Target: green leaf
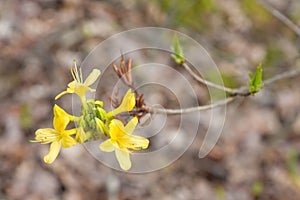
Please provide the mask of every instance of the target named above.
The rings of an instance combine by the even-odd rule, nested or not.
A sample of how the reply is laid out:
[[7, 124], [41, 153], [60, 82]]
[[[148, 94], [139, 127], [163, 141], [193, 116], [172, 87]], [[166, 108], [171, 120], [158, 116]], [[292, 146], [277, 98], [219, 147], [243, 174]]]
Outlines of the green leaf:
[[175, 54], [171, 54], [171, 56], [177, 64], [181, 64], [185, 62], [185, 60], [183, 52], [177, 36], [176, 33], [173, 38], [173, 44], [172, 49], [174, 53]]
[[253, 95], [262, 89], [263, 85], [262, 76], [263, 69], [262, 71], [262, 64], [261, 64], [257, 67], [255, 75], [253, 76], [252, 72], [249, 72], [249, 80], [248, 84], [249, 92]]

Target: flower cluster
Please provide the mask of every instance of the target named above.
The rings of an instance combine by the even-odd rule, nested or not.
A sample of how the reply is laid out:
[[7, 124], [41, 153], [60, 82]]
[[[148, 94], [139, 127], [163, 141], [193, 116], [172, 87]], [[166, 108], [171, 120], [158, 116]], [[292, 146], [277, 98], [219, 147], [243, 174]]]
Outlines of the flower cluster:
[[[60, 107], [58, 105], [54, 105], [53, 109], [54, 115], [53, 124], [53, 128], [46, 128], [38, 129], [35, 133], [35, 139], [31, 142], [39, 142], [42, 144], [47, 144], [51, 143], [49, 153], [44, 158], [44, 162], [50, 164], [57, 158], [61, 148], [69, 148], [79, 143], [83, 143], [87, 141], [102, 139], [107, 139], [98, 146], [103, 152], [110, 152], [115, 151], [115, 154], [120, 166], [124, 170], [128, 170], [131, 168], [130, 153], [134, 150], [139, 150], [148, 148], [149, 140], [141, 136], [133, 135], [133, 133], [138, 122], [137, 117], [133, 117], [126, 125], [116, 117], [119, 113], [132, 111], [131, 110], [135, 107], [136, 99], [134, 94], [130, 88], [124, 96], [120, 105], [115, 109], [109, 112], [106, 111], [103, 107], [103, 102], [92, 99], [86, 99], [86, 91], [95, 92], [95, 90], [89, 87], [96, 81], [100, 74], [100, 70], [94, 69], [86, 79], [84, 82], [81, 69], [80, 67], [79, 71], [74, 61], [74, 67], [71, 67], [71, 73], [74, 80], [68, 84], [67, 89], [56, 96], [55, 100], [66, 94], [71, 93], [77, 94], [82, 103], [81, 114], [80, 116], [74, 116], [67, 113]], [[77, 126], [71, 129], [65, 129], [71, 121], [75, 122]]]

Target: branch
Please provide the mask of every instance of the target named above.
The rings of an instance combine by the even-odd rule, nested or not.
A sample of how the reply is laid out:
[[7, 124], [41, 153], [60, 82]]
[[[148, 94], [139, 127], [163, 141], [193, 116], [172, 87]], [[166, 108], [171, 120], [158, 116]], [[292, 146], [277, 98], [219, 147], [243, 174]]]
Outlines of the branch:
[[283, 80], [281, 79], [291, 78], [300, 74], [300, 68], [297, 68], [292, 70], [276, 75], [275, 76], [264, 81], [264, 86], [266, 86], [278, 81]]
[[[167, 109], [157, 108], [149, 106], [144, 106], [135, 111], [137, 112], [150, 113], [168, 114], [172, 115], [181, 114], [200, 111], [208, 110], [214, 108], [226, 105], [234, 100], [236, 96], [243, 96], [245, 97], [251, 95], [251, 93], [246, 85], [239, 88], [230, 88], [220, 85], [214, 83], [206, 80], [192, 70], [186, 62], [181, 63], [181, 64], [195, 80], [204, 85], [218, 89], [227, 92], [230, 96], [230, 97], [208, 105], [181, 109]], [[279, 11], [269, 4], [263, 0], [255, 0], [266, 9], [274, 16], [287, 26], [292, 30], [300, 37], [300, 28], [288, 18]], [[296, 68], [298, 69], [291, 70], [287, 72], [277, 75], [264, 81], [264, 86], [270, 85], [275, 82], [283, 79], [290, 78], [296, 76], [300, 74], [300, 68]]]
[[223, 106], [231, 102], [235, 99], [234, 97], [230, 97], [216, 102], [212, 104], [202, 106], [186, 108], [184, 109], [168, 109], [158, 108], [147, 106], [146, 105], [143, 109], [147, 112], [150, 113], [167, 114], [172, 115], [189, 113], [199, 111], [209, 110], [218, 107]]
[[[238, 96], [242, 96], [246, 97], [252, 94], [247, 86], [243, 86], [239, 88], [228, 88], [208, 81], [204, 79], [193, 71], [184, 61], [181, 65], [187, 70], [189, 74], [199, 82], [208, 86], [228, 92], [231, 96], [227, 98], [208, 105], [194, 107], [179, 109], [171, 109], [157, 108], [148, 106], [144, 103], [143, 94], [135, 101], [138, 105], [135, 109], [128, 113], [131, 115], [134, 116], [139, 116], [139, 118], [143, 116], [147, 113], [153, 113], [173, 115], [195, 112], [203, 111], [226, 105], [234, 100]], [[300, 67], [292, 70], [276, 75], [264, 81], [263, 84], [265, 86], [270, 85], [275, 82], [278, 81], [296, 76], [300, 74]], [[131, 73], [131, 70], [125, 70], [125, 66], [123, 70], [121, 67], [120, 71], [115, 65], [114, 67], [115, 71], [120, 78], [124, 78], [124, 73]], [[133, 80], [129, 85], [127, 78], [124, 82], [129, 86], [133, 86]], [[130, 63], [131, 66], [131, 62]]]
[[184, 62], [183, 64], [182, 62], [182, 65], [194, 79], [203, 84], [217, 89], [222, 90], [229, 93], [230, 94], [236, 94], [237, 90], [235, 89], [230, 88], [213, 83], [204, 79], [197, 74]]
[[266, 9], [275, 17], [283, 23], [293, 31], [299, 36], [300, 36], [300, 28], [293, 22], [287, 17], [284, 15], [279, 11], [264, 0], [256, 0], [257, 4], [258, 3]]
[[235, 96], [249, 96], [250, 94], [248, 87], [242, 86], [244, 87], [236, 88], [230, 88], [220, 85], [213, 83], [204, 79], [193, 71], [186, 63], [182, 63], [182, 65], [194, 79], [203, 84], [226, 92], [232, 97]]
[[[244, 86], [238, 89], [231, 89], [236, 92], [237, 95], [218, 101], [212, 104], [202, 106], [194, 107], [179, 109], [167, 109], [157, 108], [148, 106], [144, 106], [141, 111], [140, 109], [139, 111], [151, 113], [166, 114], [173, 115], [189, 113], [194, 112], [207, 110], [218, 107], [223, 106], [235, 100], [236, 96], [240, 95], [241, 96], [250, 96], [251, 94], [246, 86]], [[300, 68], [298, 68], [283, 73], [275, 76], [264, 81], [264, 86], [270, 85], [273, 83], [284, 79], [291, 78], [300, 74]], [[208, 82], [211, 86], [218, 86], [215, 88], [223, 87], [210, 82], [209, 82], [205, 80], [200, 77], [201, 81], [202, 79], [204, 84]], [[196, 77], [199, 79], [199, 76]]]
[[[248, 87], [242, 86], [244, 87], [236, 88], [229, 88], [222, 85], [219, 85], [206, 80], [192, 70], [187, 63], [183, 60], [183, 61], [184, 62], [180, 63], [188, 72], [192, 77], [200, 83], [205, 85], [211, 87], [227, 92], [231, 97], [236, 96], [247, 96], [251, 94], [248, 89]], [[264, 0], [254, 0], [266, 9], [274, 16], [287, 26], [292, 30], [299, 36], [300, 36], [300, 28], [288, 18], [275, 8]], [[268, 84], [281, 79], [285, 76], [290, 77], [290, 74], [292, 77], [295, 72], [296, 76], [298, 74], [297, 70], [289, 72], [279, 75], [278, 75], [264, 82], [265, 85], [269, 85]], [[179, 49], [182, 49], [179, 45]]]

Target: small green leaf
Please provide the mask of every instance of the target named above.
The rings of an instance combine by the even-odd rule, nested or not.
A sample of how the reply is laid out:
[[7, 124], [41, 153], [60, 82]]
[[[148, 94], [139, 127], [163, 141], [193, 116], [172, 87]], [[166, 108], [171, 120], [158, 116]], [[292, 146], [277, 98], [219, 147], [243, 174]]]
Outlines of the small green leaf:
[[249, 72], [249, 78], [248, 87], [251, 94], [253, 95], [262, 89], [263, 85], [262, 76], [263, 69], [262, 71], [262, 64], [261, 64], [257, 67], [255, 75], [253, 76], [252, 72]]
[[171, 56], [177, 64], [181, 64], [185, 62], [185, 60], [183, 52], [177, 36], [176, 33], [173, 38], [173, 44], [172, 49], [174, 53], [175, 54], [171, 54]]

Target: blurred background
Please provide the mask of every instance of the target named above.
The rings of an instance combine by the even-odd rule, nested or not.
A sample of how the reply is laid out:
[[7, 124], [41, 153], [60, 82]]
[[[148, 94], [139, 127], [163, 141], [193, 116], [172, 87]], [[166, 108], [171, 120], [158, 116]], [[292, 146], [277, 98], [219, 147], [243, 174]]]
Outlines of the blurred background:
[[[204, 159], [198, 159], [199, 146], [201, 138], [197, 138], [181, 158], [171, 165], [159, 171], [140, 175], [121, 173], [110, 169], [96, 160], [80, 145], [70, 149], [65, 149], [52, 165], [45, 165], [42, 160], [48, 150], [48, 146], [29, 142], [38, 128], [52, 126], [52, 107], [55, 103], [54, 98], [66, 85], [71, 79], [69, 70], [74, 58], [80, 63], [97, 44], [116, 33], [137, 27], [152, 26], [165, 27], [183, 32], [201, 43], [210, 54], [220, 69], [226, 86], [233, 87], [244, 85], [247, 81], [248, 71], [253, 70], [261, 62], [264, 67], [264, 78], [268, 78], [299, 66], [299, 55], [300, 41], [298, 36], [254, 0], [124, 0], [96, 1], [74, 0], [1, 0], [0, 7], [0, 168], [0, 199], [35, 199], [70, 199], [74, 200], [87, 199], [201, 199], [205, 200], [224, 199], [236, 200], [265, 199], [300, 199], [299, 151], [300, 147], [300, 77], [286, 79], [269, 86], [253, 97], [247, 97], [237, 106], [228, 105], [226, 125], [220, 139], [211, 153]], [[269, 0], [270, 4], [300, 26], [300, 0]], [[71, 95], [59, 100], [59, 104], [67, 110], [71, 109]], [[209, 125], [203, 120], [199, 134]], [[205, 103], [207, 99], [206, 95], [198, 97]], [[210, 80], [214, 79], [213, 73]]]

